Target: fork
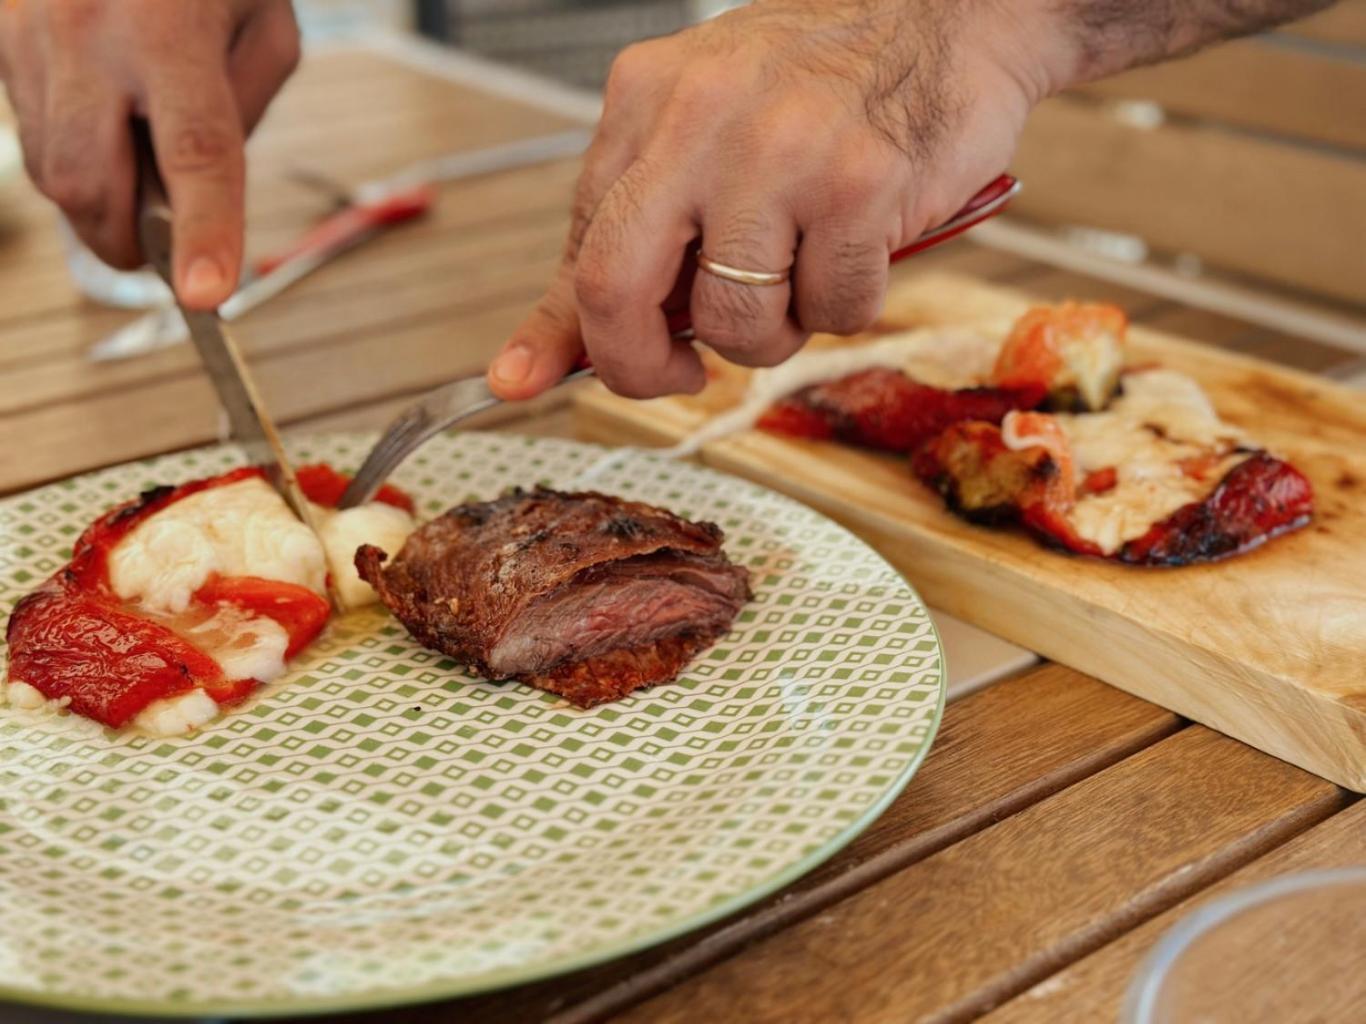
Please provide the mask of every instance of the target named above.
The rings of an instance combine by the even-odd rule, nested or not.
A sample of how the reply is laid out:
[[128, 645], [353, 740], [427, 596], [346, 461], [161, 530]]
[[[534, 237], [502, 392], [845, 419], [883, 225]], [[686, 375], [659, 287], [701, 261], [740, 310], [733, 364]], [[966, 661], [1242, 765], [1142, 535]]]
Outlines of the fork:
[[[489, 388], [483, 372], [439, 386], [421, 397], [390, 424], [368, 455], [343, 495], [338, 507], [344, 509], [370, 501], [391, 473], [415, 450], [429, 439], [463, 420], [502, 402]], [[893, 263], [946, 240], [999, 212], [1020, 191], [1020, 183], [1010, 175], [1002, 175], [976, 194], [952, 219], [918, 237], [910, 244], [889, 257]], [[691, 248], [678, 282], [665, 306], [670, 333], [675, 340], [688, 340], [694, 337], [687, 302], [696, 268], [696, 247]], [[554, 387], [559, 387], [596, 374], [593, 366], [584, 364], [566, 376]]]

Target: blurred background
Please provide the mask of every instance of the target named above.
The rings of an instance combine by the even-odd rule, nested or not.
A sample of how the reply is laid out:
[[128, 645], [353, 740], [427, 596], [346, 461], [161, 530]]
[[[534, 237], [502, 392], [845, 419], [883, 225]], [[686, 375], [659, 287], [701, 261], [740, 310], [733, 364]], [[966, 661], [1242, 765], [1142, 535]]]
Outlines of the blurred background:
[[582, 87], [600, 89], [616, 51], [635, 40], [671, 32], [740, 4], [723, 0], [306, 0], [298, 6], [305, 29], [314, 38], [347, 33], [364, 26], [412, 29], [432, 38]]

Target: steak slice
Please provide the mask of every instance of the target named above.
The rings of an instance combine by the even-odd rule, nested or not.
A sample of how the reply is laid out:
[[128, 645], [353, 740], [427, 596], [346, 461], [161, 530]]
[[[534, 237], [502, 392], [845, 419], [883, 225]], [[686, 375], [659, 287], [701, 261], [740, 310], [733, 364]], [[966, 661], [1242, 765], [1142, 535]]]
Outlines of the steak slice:
[[583, 707], [620, 697], [638, 688], [673, 679], [690, 660], [726, 632], [750, 594], [747, 570], [731, 563], [721, 549], [722, 533], [713, 523], [694, 523], [661, 509], [592, 492], [565, 493], [538, 488], [530, 492], [515, 490], [494, 501], [461, 505], [416, 531], [389, 565], [384, 551], [365, 545], [355, 555], [358, 571], [417, 640], [466, 664], [490, 679], [516, 679], [564, 696]]

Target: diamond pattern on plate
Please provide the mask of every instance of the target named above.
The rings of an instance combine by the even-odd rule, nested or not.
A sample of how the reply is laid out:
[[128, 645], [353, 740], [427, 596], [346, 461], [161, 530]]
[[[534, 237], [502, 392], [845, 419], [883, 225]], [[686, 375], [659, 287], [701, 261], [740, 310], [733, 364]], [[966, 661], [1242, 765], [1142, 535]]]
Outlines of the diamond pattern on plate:
[[[731, 634], [689, 668], [682, 681], [584, 712], [536, 690], [472, 679], [443, 657], [418, 647], [386, 614], [372, 608], [335, 623], [278, 687], [193, 739], [120, 738], [86, 721], [0, 712], [0, 989], [8, 996], [175, 1008], [301, 1008], [320, 1001], [371, 1001], [466, 991], [546, 974], [647, 944], [759, 896], [839, 848], [904, 785], [930, 741], [942, 705], [943, 661], [924, 606], [888, 564], [846, 531], [797, 503], [731, 477], [635, 451], [499, 435], [465, 434], [433, 441], [397, 473], [428, 516], [467, 498], [490, 498], [513, 484], [600, 489], [722, 524], [731, 556], [752, 568], [756, 595]], [[0, 502], [0, 608], [6, 609], [63, 562], [78, 531], [101, 510], [147, 486], [214, 474], [238, 463], [236, 450], [218, 446], [102, 471]], [[372, 438], [340, 434], [296, 442], [296, 458], [357, 465]]]

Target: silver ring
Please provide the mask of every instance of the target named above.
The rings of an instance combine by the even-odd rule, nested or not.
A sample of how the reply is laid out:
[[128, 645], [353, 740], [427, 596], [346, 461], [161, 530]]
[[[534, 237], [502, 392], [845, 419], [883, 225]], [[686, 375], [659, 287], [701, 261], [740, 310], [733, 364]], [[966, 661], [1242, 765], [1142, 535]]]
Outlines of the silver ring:
[[697, 256], [698, 267], [711, 274], [736, 283], [753, 286], [771, 286], [783, 284], [789, 280], [791, 273], [791, 266], [779, 272], [752, 271], [734, 267], [717, 262], [700, 251]]

